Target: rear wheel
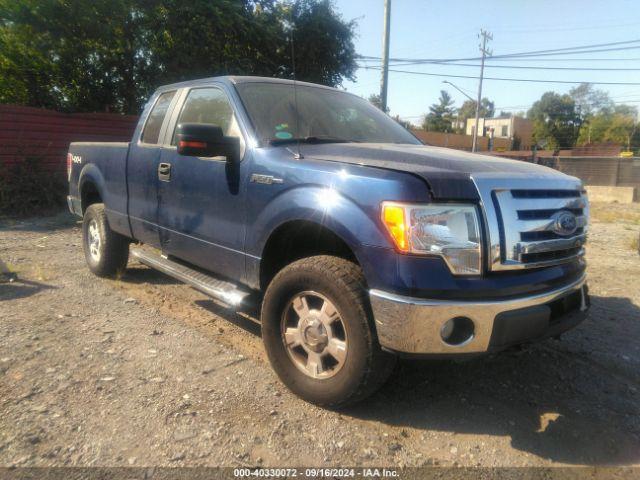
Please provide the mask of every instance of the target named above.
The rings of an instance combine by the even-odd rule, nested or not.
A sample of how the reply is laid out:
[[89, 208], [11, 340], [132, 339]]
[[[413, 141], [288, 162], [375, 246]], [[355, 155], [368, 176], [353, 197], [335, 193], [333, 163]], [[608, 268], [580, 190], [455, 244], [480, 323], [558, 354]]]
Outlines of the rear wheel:
[[384, 383], [393, 369], [395, 357], [382, 351], [377, 341], [363, 275], [358, 265], [343, 259], [329, 256], [316, 256], [297, 261], [284, 268], [272, 281], [265, 294], [262, 311], [262, 337], [272, 366], [285, 385], [303, 399], [322, 406], [341, 407], [364, 399]]
[[116, 275], [125, 270], [128, 260], [130, 239], [111, 231], [104, 209], [104, 204], [99, 203], [90, 205], [85, 212], [83, 220], [83, 247], [87, 264], [92, 272], [97, 275], [103, 277]]

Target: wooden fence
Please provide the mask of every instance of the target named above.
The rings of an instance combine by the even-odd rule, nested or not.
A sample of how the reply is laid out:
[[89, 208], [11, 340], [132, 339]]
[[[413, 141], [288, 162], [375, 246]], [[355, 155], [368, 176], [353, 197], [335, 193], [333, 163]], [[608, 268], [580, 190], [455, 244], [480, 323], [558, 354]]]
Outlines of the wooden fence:
[[0, 105], [0, 164], [6, 172], [8, 167], [30, 157], [39, 159], [45, 168], [55, 171], [64, 169], [66, 164], [66, 155], [69, 143], [77, 141], [129, 141], [137, 123], [138, 117], [104, 113], [91, 113], [69, 114], [38, 108], [9, 105]]

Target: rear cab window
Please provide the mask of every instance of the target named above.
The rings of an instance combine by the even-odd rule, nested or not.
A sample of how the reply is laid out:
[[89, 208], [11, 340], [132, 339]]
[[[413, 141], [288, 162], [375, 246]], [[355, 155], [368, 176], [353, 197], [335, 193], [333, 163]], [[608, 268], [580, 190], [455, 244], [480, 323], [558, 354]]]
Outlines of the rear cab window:
[[156, 102], [147, 119], [141, 138], [141, 142], [147, 144], [158, 144], [161, 130], [167, 112], [172, 100], [176, 93], [175, 91], [161, 93]]

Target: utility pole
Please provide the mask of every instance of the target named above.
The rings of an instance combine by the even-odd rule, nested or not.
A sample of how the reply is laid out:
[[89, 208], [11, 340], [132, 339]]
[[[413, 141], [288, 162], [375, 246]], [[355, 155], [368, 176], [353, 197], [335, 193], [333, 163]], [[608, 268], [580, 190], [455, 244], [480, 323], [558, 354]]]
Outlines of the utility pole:
[[388, 74], [389, 53], [390, 33], [390, 24], [391, 0], [384, 0], [384, 19], [383, 42], [382, 68], [381, 71], [381, 84], [380, 97], [382, 109], [386, 114], [387, 110]]
[[473, 136], [472, 149], [473, 153], [477, 151], [477, 143], [480, 111], [482, 94], [483, 74], [484, 72], [485, 56], [491, 56], [492, 52], [486, 49], [487, 40], [492, 40], [493, 38], [492, 34], [482, 29], [479, 35], [482, 39], [479, 47], [482, 54], [481, 61], [481, 68], [480, 72], [478, 94], [476, 107], [474, 131]]

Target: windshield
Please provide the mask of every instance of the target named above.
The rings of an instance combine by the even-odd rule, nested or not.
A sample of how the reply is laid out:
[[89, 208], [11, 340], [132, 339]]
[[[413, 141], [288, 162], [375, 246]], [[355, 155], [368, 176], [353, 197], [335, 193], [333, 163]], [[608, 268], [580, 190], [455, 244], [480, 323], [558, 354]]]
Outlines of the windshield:
[[[392, 143], [421, 144], [416, 138], [395, 121], [367, 101], [354, 95], [328, 89], [303, 85], [297, 85], [295, 94], [293, 84], [248, 82], [236, 86], [255, 128], [261, 144], [270, 144], [285, 143], [289, 140], [298, 139], [307, 139], [342, 142]], [[296, 117], [295, 98], [297, 94], [298, 118]]]

